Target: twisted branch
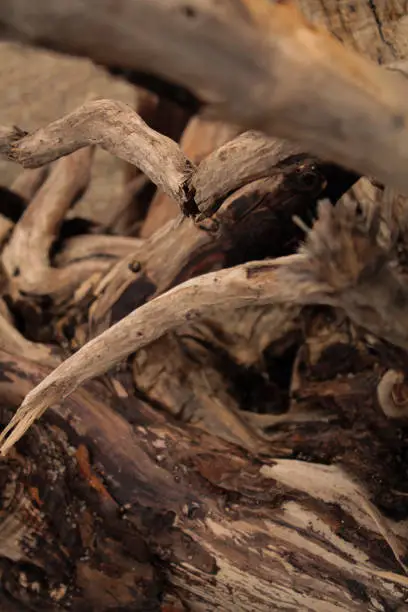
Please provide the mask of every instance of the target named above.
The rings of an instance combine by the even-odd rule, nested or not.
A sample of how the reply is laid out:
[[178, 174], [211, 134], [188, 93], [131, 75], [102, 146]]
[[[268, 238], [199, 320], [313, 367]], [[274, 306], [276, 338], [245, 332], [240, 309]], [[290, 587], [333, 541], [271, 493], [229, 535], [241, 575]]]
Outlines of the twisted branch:
[[183, 210], [191, 198], [188, 182], [194, 168], [175, 142], [148, 127], [138, 114], [125, 104], [108, 100], [89, 101], [68, 115], [29, 135], [21, 138], [21, 133], [3, 127], [0, 133], [0, 151], [27, 168], [33, 168], [44, 165], [89, 145], [97, 145], [139, 168], [159, 187], [177, 201]]

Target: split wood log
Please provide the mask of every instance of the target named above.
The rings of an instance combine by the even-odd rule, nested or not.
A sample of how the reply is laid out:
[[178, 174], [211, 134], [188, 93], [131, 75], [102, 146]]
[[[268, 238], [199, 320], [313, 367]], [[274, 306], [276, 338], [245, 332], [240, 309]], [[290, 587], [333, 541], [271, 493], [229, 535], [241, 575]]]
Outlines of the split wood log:
[[[406, 523], [382, 514], [371, 500], [373, 493], [341, 467], [283, 458], [274, 460], [251, 455], [196, 429], [171, 425], [158, 411], [125, 393], [120, 399], [95, 382], [74, 393], [64, 404], [54, 404], [42, 426], [35, 425], [1, 465], [1, 518], [2, 592], [5, 612], [12, 611], [15, 602], [36, 612], [42, 609], [100, 610], [166, 610], [172, 601], [177, 611], [214, 609], [268, 612], [272, 609], [345, 612], [404, 610], [408, 594], [408, 584], [405, 569], [407, 544]], [[326, 424], [314, 430], [323, 447], [339, 454], [342, 447], [357, 471], [367, 463], [373, 469], [373, 457], [394, 446], [382, 474], [370, 478], [370, 487], [389, 493], [393, 466], [399, 447], [397, 429], [386, 441], [382, 436], [385, 417], [373, 402], [372, 388], [365, 372], [346, 373], [351, 364], [348, 360], [344, 377], [349, 381], [332, 405], [343, 415], [340, 428], [330, 429]], [[31, 362], [1, 353], [0, 395], [4, 418], [45, 372]], [[362, 424], [370, 431], [370, 454], [355, 455]], [[356, 401], [355, 422], [345, 414]], [[358, 406], [366, 406], [364, 416], [358, 425]], [[328, 365], [327, 355], [317, 366]]]
[[[403, 191], [408, 189], [408, 181], [405, 169], [408, 161], [408, 133], [405, 103], [408, 92], [408, 83], [398, 75], [382, 69], [343, 46], [319, 27], [306, 21], [292, 4], [250, 0], [224, 1], [221, 5], [207, 0], [192, 0], [187, 8], [181, 0], [125, 0], [114, 13], [108, 0], [74, 4], [69, 0], [41, 0], [33, 11], [31, 0], [3, 0], [0, 10], [1, 35], [14, 37], [25, 42], [42, 41], [42, 44], [60, 51], [85, 55], [102, 64], [120, 66], [160, 76], [189, 88], [207, 101], [215, 103], [218, 115], [246, 126], [263, 130], [273, 135], [301, 142], [305, 148], [361, 173], [371, 175]], [[78, 19], [83, 26], [78, 33]], [[109, 47], [105, 45], [106, 36], [110, 41]]]

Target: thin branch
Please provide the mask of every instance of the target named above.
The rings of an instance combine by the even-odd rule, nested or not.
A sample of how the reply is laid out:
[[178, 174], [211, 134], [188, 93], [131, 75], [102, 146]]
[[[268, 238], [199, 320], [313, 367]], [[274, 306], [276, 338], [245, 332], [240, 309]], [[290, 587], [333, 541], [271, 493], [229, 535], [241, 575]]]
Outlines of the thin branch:
[[9, 132], [9, 147], [3, 145], [3, 150], [9, 158], [28, 168], [36, 168], [89, 145], [98, 145], [118, 157], [138, 167], [158, 186], [176, 200], [182, 210], [187, 206], [192, 196], [189, 186], [189, 181], [195, 167], [185, 156], [175, 142], [153, 130], [126, 104], [107, 100], [99, 100], [86, 103], [75, 111], [26, 137], [16, 141], [16, 135]]
[[24, 433], [29, 426], [53, 403], [61, 401], [84, 381], [107, 370], [123, 358], [155, 340], [162, 335], [181, 326], [184, 322], [197, 320], [215, 308], [230, 310], [254, 304], [325, 304], [342, 308], [352, 320], [373, 333], [408, 350], [408, 291], [404, 277], [399, 272], [391, 252], [387, 252], [378, 242], [379, 230], [376, 216], [360, 220], [358, 213], [341, 204], [334, 207], [325, 202], [320, 208], [318, 221], [308, 235], [306, 245], [300, 254], [276, 260], [251, 263], [198, 277], [182, 284], [142, 306], [87, 344], [60, 366], [28, 395], [10, 423], [2, 433], [2, 452], [6, 452]]
[[[198, 164], [198, 172], [200, 172], [200, 168], [204, 159], [227, 142], [234, 138], [241, 130], [236, 126], [224, 122], [204, 120], [197, 115], [191, 119], [183, 133], [180, 142], [180, 146], [184, 153], [193, 163]], [[145, 238], [151, 236], [155, 230], [162, 226], [168, 221], [176, 217], [178, 212], [177, 204], [166, 194], [158, 192], [150, 205], [149, 210], [144, 223], [141, 229], [140, 236]], [[211, 185], [215, 186], [217, 181], [211, 178]], [[200, 203], [195, 202], [201, 211]], [[208, 176], [202, 178], [204, 183]]]
[[[272, 153], [269, 159], [271, 169], [269, 178], [251, 182], [229, 196], [211, 220], [193, 224], [189, 219], [175, 226], [172, 222], [159, 230], [132, 254], [117, 263], [101, 282], [94, 292], [96, 299], [90, 310], [90, 319], [93, 333], [101, 331], [111, 319], [112, 308], [120, 299], [129, 285], [133, 285], [133, 307], [139, 306], [138, 295], [146, 299], [146, 289], [152, 294], [158, 295], [183, 280], [212, 269], [214, 265], [223, 266], [229, 259], [229, 265], [240, 263], [243, 252], [250, 259], [276, 254], [277, 257], [286, 246], [281, 240], [282, 226], [294, 229], [287, 234], [302, 239], [292, 222], [293, 214], [302, 215], [322, 192], [325, 181], [323, 168], [312, 159], [305, 156], [297, 161], [283, 159], [284, 153], [277, 147], [274, 157], [275, 167], [272, 161]], [[132, 308], [132, 302], [128, 301], [126, 313]], [[303, 176], [309, 179], [305, 188]], [[136, 288], [139, 279], [141, 292]], [[216, 183], [212, 184], [214, 190], [218, 189]]]

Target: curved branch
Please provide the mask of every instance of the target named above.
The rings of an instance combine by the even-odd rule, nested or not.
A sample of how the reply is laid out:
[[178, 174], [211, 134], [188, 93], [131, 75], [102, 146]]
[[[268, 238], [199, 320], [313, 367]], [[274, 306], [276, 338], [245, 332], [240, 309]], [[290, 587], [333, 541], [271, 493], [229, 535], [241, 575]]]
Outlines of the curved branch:
[[27, 359], [37, 363], [49, 366], [56, 367], [61, 360], [52, 351], [52, 349], [43, 344], [31, 342], [24, 337], [16, 328], [10, 320], [9, 320], [1, 312], [0, 317], [0, 349], [16, 356], [22, 356]]
[[93, 148], [84, 148], [62, 159], [56, 164], [47, 180], [37, 193], [16, 225], [9, 241], [3, 252], [3, 264], [13, 284], [20, 291], [30, 292], [38, 294], [53, 294], [79, 283], [93, 272], [105, 269], [107, 263], [102, 261], [88, 262], [63, 270], [51, 269], [49, 259], [49, 253], [67, 211], [74, 200], [88, 186], [93, 155]]
[[[227, 142], [236, 137], [242, 130], [236, 126], [223, 122], [206, 120], [198, 116], [194, 116], [190, 121], [184, 131], [180, 140], [180, 146], [189, 159], [198, 165], [198, 171], [199, 173], [203, 161], [216, 150]], [[167, 221], [176, 217], [178, 212], [177, 205], [171, 198], [162, 192], [158, 192], [153, 199], [149, 208], [148, 213], [141, 229], [140, 236], [144, 238], [152, 235], [156, 229], [163, 226]], [[202, 208], [200, 204], [197, 200], [196, 193], [194, 197], [197, 206], [200, 212]], [[215, 187], [216, 181], [211, 177], [210, 183]]]
[[226, 310], [254, 304], [277, 303], [299, 303], [304, 304], [324, 301], [324, 288], [309, 281], [294, 283], [285, 274], [286, 268], [304, 260], [301, 254], [268, 263], [257, 262], [215, 272], [187, 281], [139, 308], [87, 344], [55, 370], [27, 396], [19, 409], [0, 437], [1, 451], [5, 454], [36, 419], [53, 403], [61, 401], [84, 381], [104, 372], [126, 356], [150, 343], [167, 332], [176, 329], [184, 323], [200, 318], [208, 310], [218, 307]]
[[217, 149], [202, 161], [191, 181], [195, 191], [195, 200], [202, 217], [211, 216], [227, 196], [247, 183], [278, 173], [280, 169], [279, 163], [293, 155], [299, 154], [304, 152], [301, 148], [285, 141], [269, 138], [259, 132], [249, 131], [241, 134]]
[[[99, 100], [86, 103], [75, 111], [28, 136], [19, 139], [15, 132], [8, 130], [9, 146], [1, 145], [1, 131], [0, 135], [0, 152], [5, 152], [9, 158], [28, 168], [35, 168], [60, 158], [88, 145], [98, 145], [118, 157], [138, 167], [159, 187], [178, 202], [183, 211], [193, 197], [188, 184], [195, 167], [185, 156], [175, 142], [153, 130], [126, 104], [107, 100]], [[7, 129], [4, 140], [7, 141]]]
[[143, 247], [144, 241], [132, 237], [109, 235], [85, 235], [71, 238], [64, 242], [62, 249], [55, 258], [58, 266], [65, 266], [76, 261], [95, 257], [116, 258], [123, 258]]
[[123, 358], [155, 340], [166, 332], [176, 329], [185, 322], [200, 318], [213, 308], [234, 309], [254, 304], [280, 303], [301, 304], [325, 304], [343, 308], [351, 319], [380, 337], [406, 349], [408, 345], [408, 326], [407, 315], [408, 293], [405, 281], [400, 275], [391, 254], [386, 252], [378, 243], [378, 229], [375, 215], [368, 220], [359, 221], [358, 213], [352, 211], [345, 205], [332, 206], [326, 202], [320, 206], [319, 217], [301, 254], [264, 262], [255, 262], [215, 272], [187, 281], [139, 308], [91, 341], [60, 366], [28, 395], [0, 438], [2, 452], [6, 452], [24, 433], [29, 426], [53, 403], [61, 401], [84, 381], [107, 370]]
[[26, 169], [20, 173], [12, 184], [11, 189], [12, 192], [17, 194], [27, 202], [30, 202], [43, 183], [48, 173], [48, 169], [46, 166], [35, 169]]

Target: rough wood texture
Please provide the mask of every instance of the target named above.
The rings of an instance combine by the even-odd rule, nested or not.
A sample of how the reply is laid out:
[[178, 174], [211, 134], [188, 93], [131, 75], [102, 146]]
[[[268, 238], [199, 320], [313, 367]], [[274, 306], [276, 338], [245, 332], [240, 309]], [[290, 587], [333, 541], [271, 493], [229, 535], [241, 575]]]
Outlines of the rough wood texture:
[[41, 166], [88, 145], [98, 145], [139, 168], [157, 185], [172, 196], [182, 207], [187, 204], [191, 196], [185, 186], [192, 173], [194, 168], [172, 140], [155, 132], [129, 107], [122, 103], [106, 100], [99, 100], [87, 103], [69, 115], [26, 137], [17, 141], [18, 134], [9, 129], [3, 128], [4, 135], [3, 141], [9, 140], [8, 157], [30, 168]]
[[[150, 199], [156, 191], [156, 185], [150, 181], [137, 167], [125, 162], [125, 185], [124, 192], [114, 208], [109, 225], [116, 233], [125, 233], [134, 235], [135, 231], [140, 232], [140, 226], [151, 208]], [[147, 124], [150, 128], [178, 142], [188, 122], [190, 114], [186, 109], [179, 105], [166, 99], [161, 98], [145, 90], [138, 88], [136, 94], [136, 100], [135, 109], [138, 114]], [[163, 193], [173, 203], [175, 211], [179, 210], [177, 203]]]
[[[0, 10], [1, 34], [29, 42], [41, 41], [45, 45], [61, 51], [84, 54], [105, 65], [118, 65], [158, 75], [187, 87], [216, 105], [219, 115], [252, 128], [261, 129], [272, 135], [300, 141], [306, 149], [365, 174], [371, 175], [402, 190], [407, 190], [408, 135], [406, 108], [408, 84], [397, 75], [386, 71], [346, 48], [320, 28], [309, 24], [292, 4], [271, 3], [267, 0], [224, 1], [221, 5], [207, 0], [194, 0], [187, 9], [181, 0], [126, 0], [114, 12], [109, 0], [73, 3], [69, 0], [41, 0], [33, 11], [31, 0], [3, 0]], [[77, 19], [83, 26], [78, 32]]]
[[[65, 397], [82, 382], [107, 370], [131, 353], [145, 346], [164, 334], [176, 329], [184, 323], [205, 316], [208, 309], [219, 308], [226, 311], [256, 304], [325, 304], [342, 308], [352, 320], [366, 328], [379, 337], [407, 350], [408, 346], [406, 304], [408, 299], [404, 277], [395, 266], [395, 260], [379, 241], [377, 219], [368, 217], [360, 220], [355, 211], [345, 205], [334, 208], [328, 203], [321, 207], [320, 217], [309, 237], [303, 253], [267, 262], [255, 262], [201, 276], [181, 284], [139, 308], [91, 341], [61, 365], [31, 393], [25, 399], [21, 407], [2, 434], [3, 452], [7, 451], [26, 430], [49, 406]], [[109, 345], [109, 351], [102, 350]]]
[[[373, 362], [381, 375], [393, 366], [393, 353], [372, 357], [364, 332], [311, 310], [310, 319], [286, 302], [339, 304], [355, 320], [387, 337], [378, 309], [394, 307], [393, 325], [404, 310], [404, 301], [392, 302], [398, 278], [382, 221], [379, 227], [374, 212], [382, 209], [383, 201], [360, 197], [363, 213], [355, 208], [359, 186], [335, 210], [326, 202], [301, 254], [224, 269], [187, 281], [141, 307], [86, 345], [40, 382], [46, 371], [20, 357], [0, 356], [3, 377], [0, 386], [4, 425], [27, 392], [13, 432], [5, 447], [51, 402], [53, 408], [25, 436], [3, 461], [2, 594], [31, 609], [121, 610], [207, 609], [268, 611], [273, 606], [289, 610], [385, 610], [403, 605], [408, 592], [405, 570], [407, 509], [399, 459], [406, 445], [399, 429], [389, 428], [387, 415], [377, 404]], [[286, 157], [278, 146], [272, 175], [236, 189], [211, 218], [195, 226], [190, 219], [171, 231], [164, 229], [153, 237], [146, 262], [152, 294], [193, 275], [218, 264], [207, 257], [206, 249], [228, 256], [251, 258], [246, 250], [277, 231], [268, 248], [280, 252], [288, 247], [283, 234], [283, 218], [304, 214], [320, 195], [341, 193], [332, 167], [307, 156]], [[133, 364], [132, 375], [145, 401], [135, 398], [124, 367], [59, 401], [82, 382], [143, 345]], [[269, 379], [264, 365], [268, 349], [278, 365], [289, 349], [295, 367], [282, 388]], [[72, 243], [85, 256], [110, 248], [107, 236], [82, 236], [61, 244], [60, 258]], [[181, 255], [154, 267], [153, 254], [165, 256], [169, 237]], [[162, 409], [174, 413], [183, 406], [178, 418], [196, 426], [170, 424]], [[130, 306], [122, 286], [118, 286], [119, 319]], [[108, 288], [117, 276], [115, 267], [101, 282]], [[344, 190], [356, 179], [339, 171]], [[282, 414], [261, 413], [270, 404]], [[339, 373], [337, 356], [340, 350], [345, 356]], [[361, 443], [362, 431], [367, 431], [368, 447]], [[245, 413], [251, 403], [261, 414]], [[247, 448], [244, 453], [221, 438]], [[158, 340], [169, 329], [178, 333]], [[142, 281], [143, 269], [132, 268]]]
[[402, 0], [378, 0], [366, 2], [353, 1], [346, 3], [340, 3], [335, 0], [299, 0], [298, 3], [305, 16], [312, 21], [323, 25], [334, 35], [352, 49], [369, 57], [380, 64], [386, 64], [402, 57], [406, 57], [408, 48], [406, 40], [407, 24], [406, 6]]
[[[169, 586], [179, 602], [175, 610], [254, 610], [266, 612], [273, 607], [290, 611], [349, 611], [404, 609], [408, 586], [403, 568], [406, 543], [404, 524], [380, 514], [369, 500], [366, 488], [351, 479], [344, 468], [289, 459], [261, 460], [195, 429], [172, 426], [146, 404], [126, 396], [119, 399], [95, 383], [73, 394], [62, 406], [54, 405], [47, 427], [35, 427], [3, 465], [2, 518], [11, 517], [2, 524], [2, 554], [10, 559], [3, 569], [3, 592], [35, 610], [60, 607], [78, 612], [91, 609], [154, 610], [166, 609], [162, 594]], [[26, 361], [1, 354], [2, 371], [8, 376], [0, 382], [2, 402], [16, 403], [38, 378], [40, 371]], [[330, 406], [340, 414], [342, 403], [350, 403], [350, 392], [375, 411], [369, 386], [362, 373], [349, 378], [347, 389]], [[380, 420], [376, 431], [373, 416], [370, 431], [372, 448], [381, 443]], [[334, 441], [326, 424], [322, 424], [320, 438]], [[362, 434], [350, 424], [344, 424], [349, 438]], [[31, 557], [42, 561], [41, 566], [31, 564]], [[51, 554], [55, 563], [47, 563]]]
[[[239, 128], [230, 124], [217, 121], [206, 121], [197, 117], [193, 117], [187, 125], [180, 141], [180, 146], [184, 153], [193, 163], [198, 165], [208, 156], [239, 133]], [[158, 229], [171, 219], [177, 217], [178, 211], [177, 203], [164, 193], [159, 192], [151, 203], [147, 217], [141, 229], [140, 237], [149, 237]]]
[[[77, 196], [87, 188], [90, 178], [90, 171], [93, 154], [92, 149], [84, 148], [73, 155], [61, 159], [51, 172], [50, 176], [34, 197], [14, 229], [3, 254], [3, 265], [10, 278], [14, 278], [19, 291], [48, 294], [61, 289], [62, 285], [67, 282], [67, 275], [62, 279], [58, 271], [50, 269], [49, 260], [49, 255], [52, 245], [56, 238], [67, 211]], [[74, 269], [70, 272], [74, 276]], [[88, 276], [89, 270], [84, 273]], [[25, 264], [29, 261], [30, 265]]]
[[[73, 266], [103, 265], [64, 290], [38, 295], [16, 290], [18, 279], [6, 264], [1, 272], [0, 422], [4, 426], [2, 451], [9, 451], [0, 464], [0, 606], [5, 610], [104, 612], [304, 611], [403, 612], [408, 603], [408, 493], [406, 479], [408, 382], [407, 288], [408, 250], [407, 200], [394, 187], [351, 173], [297, 148], [248, 132], [210, 155], [179, 180], [190, 195], [188, 219], [162, 227], [146, 240], [113, 235], [100, 225], [64, 219], [70, 180], [61, 181], [61, 169], [88, 153], [83, 149], [59, 161], [29, 203], [9, 190], [0, 190], [1, 249], [5, 264], [17, 235], [36, 231], [24, 226], [27, 215], [49, 211], [36, 232], [45, 239], [34, 250], [50, 274], [68, 274]], [[194, 94], [225, 105], [220, 111], [254, 128], [297, 130], [309, 145], [344, 154], [354, 140], [362, 139], [350, 163], [356, 170], [403, 160], [407, 146], [394, 137], [395, 155], [391, 161], [384, 134], [391, 135], [390, 110], [399, 106], [391, 87], [405, 90], [404, 72], [387, 77], [294, 17], [290, 7], [263, 2], [195, 0], [188, 7], [172, 0], [124, 0], [120, 3], [94, 2], [4, 1], [15, 12], [0, 11], [19, 34], [19, 20], [30, 7], [24, 29], [32, 37], [40, 27], [43, 42], [69, 47], [74, 25], [53, 20], [57, 10], [84, 11], [89, 16], [75, 25], [81, 51], [128, 57], [133, 67], [151, 66], [177, 82], [169, 84], [150, 75], [135, 76], [182, 94], [179, 84], [193, 84]], [[328, 3], [326, 20], [351, 47], [372, 40], [371, 53], [387, 61], [395, 51], [387, 44], [384, 18], [390, 26], [401, 5], [392, 1], [388, 17], [375, 6]], [[123, 141], [124, 122], [113, 128], [108, 104], [107, 124], [100, 115], [99, 131], [109, 133], [113, 151], [132, 153], [137, 141]], [[2, 152], [26, 144], [35, 158], [36, 137], [15, 129], [2, 131]], [[153, 180], [162, 181], [161, 135], [155, 133], [147, 147]], [[140, 210], [153, 199], [141, 193], [145, 176], [132, 186]], [[170, 167], [187, 157], [173, 141], [168, 149]], [[53, 125], [41, 132], [41, 151], [53, 144]], [[72, 133], [64, 129], [57, 150], [64, 155]], [[71, 198], [82, 172], [71, 172]], [[35, 23], [36, 15], [48, 7], [47, 19]], [[377, 138], [383, 138], [385, 148], [373, 149]], [[367, 137], [376, 122], [380, 128], [373, 138]], [[360, 29], [354, 32], [348, 10]], [[393, 100], [387, 111], [380, 101]], [[19, 212], [9, 216], [13, 201]], [[20, 256], [21, 267], [31, 264]]]

